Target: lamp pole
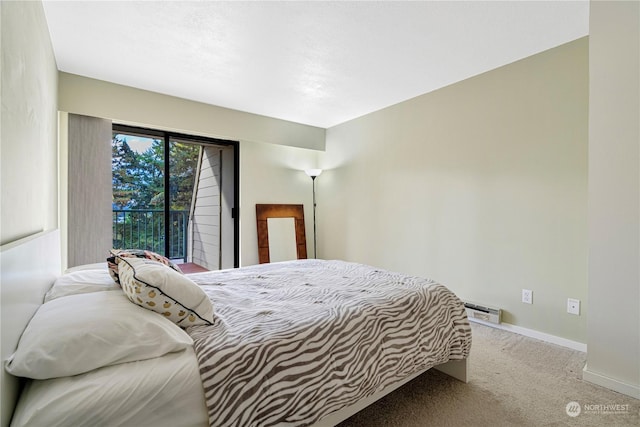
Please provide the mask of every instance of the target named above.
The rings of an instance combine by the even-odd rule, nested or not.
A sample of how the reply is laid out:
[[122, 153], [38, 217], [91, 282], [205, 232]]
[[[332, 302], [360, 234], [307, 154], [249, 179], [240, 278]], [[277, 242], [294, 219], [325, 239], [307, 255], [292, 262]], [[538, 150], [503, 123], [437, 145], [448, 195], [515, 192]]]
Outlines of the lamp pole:
[[314, 241], [314, 258], [317, 258], [317, 244], [316, 221], [316, 200], [315, 183], [315, 179], [322, 173], [322, 169], [308, 169], [304, 171], [312, 180], [313, 202], [313, 231], [314, 237], [313, 235]]
[[314, 259], [318, 258], [317, 257], [317, 250], [316, 217], [316, 201], [315, 184], [315, 180], [317, 176], [316, 174], [315, 176], [311, 176], [312, 180], [313, 196], [313, 221], [314, 243]]

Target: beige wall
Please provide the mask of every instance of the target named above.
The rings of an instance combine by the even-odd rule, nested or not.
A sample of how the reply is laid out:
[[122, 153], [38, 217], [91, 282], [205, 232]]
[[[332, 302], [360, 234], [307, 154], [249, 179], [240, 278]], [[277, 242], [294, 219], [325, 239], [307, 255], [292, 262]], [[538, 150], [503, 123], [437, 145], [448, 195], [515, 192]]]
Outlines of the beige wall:
[[117, 122], [225, 139], [262, 142], [314, 149], [324, 149], [325, 130], [320, 128], [219, 107], [143, 90], [61, 72], [59, 76], [59, 110], [67, 112], [110, 119]]
[[[311, 204], [311, 181], [301, 170], [315, 166], [316, 152], [324, 148], [325, 129], [314, 127], [222, 108], [64, 73], [60, 73], [59, 107], [62, 111], [98, 117], [109, 118], [119, 122], [206, 136], [240, 141], [240, 229], [241, 265], [258, 264], [255, 213], [255, 203], [306, 203]], [[312, 244], [309, 238], [308, 245]], [[307, 197], [307, 201], [301, 199]]]
[[[584, 38], [329, 129], [322, 165], [327, 170], [318, 180], [318, 251], [321, 258], [338, 258], [367, 263], [407, 273], [430, 277], [447, 285], [462, 298], [505, 309], [505, 322], [582, 343], [586, 342], [587, 288], [587, 175], [588, 41]], [[568, 296], [582, 300], [581, 316], [567, 315], [566, 306]], [[534, 290], [534, 305], [521, 304], [521, 289]]]
[[56, 228], [58, 220], [57, 187], [57, 70], [41, 2], [2, 2], [1, 8], [1, 91], [2, 95], [0, 160], [1, 164], [0, 180], [1, 200], [0, 244], [5, 244], [35, 233]]
[[292, 204], [304, 204], [305, 214], [305, 224], [307, 240], [307, 253], [311, 256], [313, 252], [312, 180], [304, 173], [305, 169], [317, 167], [317, 151], [313, 150], [260, 143], [241, 142], [240, 159], [241, 189], [240, 193], [241, 203], [241, 266], [258, 264], [257, 235], [255, 204], [269, 203]]
[[589, 166], [589, 288], [590, 308], [588, 322], [588, 361], [583, 378], [640, 399], [640, 77], [640, 2], [610, 2], [592, 1], [590, 15], [590, 47], [589, 52], [590, 74]]

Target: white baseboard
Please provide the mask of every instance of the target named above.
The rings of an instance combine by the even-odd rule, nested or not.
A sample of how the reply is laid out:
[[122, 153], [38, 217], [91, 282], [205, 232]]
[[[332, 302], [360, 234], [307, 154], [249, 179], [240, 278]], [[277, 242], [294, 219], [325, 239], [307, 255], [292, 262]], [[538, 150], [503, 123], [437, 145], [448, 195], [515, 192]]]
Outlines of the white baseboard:
[[578, 342], [549, 334], [518, 326], [506, 323], [495, 324], [487, 322], [474, 318], [469, 318], [469, 321], [481, 324], [487, 326], [515, 333], [547, 342], [582, 352], [587, 352], [587, 345], [583, 343]]
[[[541, 332], [506, 323], [496, 324], [469, 317], [469, 321], [533, 338], [582, 352], [587, 352], [587, 346], [586, 344], [570, 340]], [[583, 369], [583, 380], [609, 389], [640, 400], [640, 386], [626, 383], [589, 370], [587, 364]]]
[[640, 400], [640, 386], [636, 385], [632, 385], [588, 370], [588, 363], [583, 369], [583, 380], [587, 381], [592, 383], [615, 391]]

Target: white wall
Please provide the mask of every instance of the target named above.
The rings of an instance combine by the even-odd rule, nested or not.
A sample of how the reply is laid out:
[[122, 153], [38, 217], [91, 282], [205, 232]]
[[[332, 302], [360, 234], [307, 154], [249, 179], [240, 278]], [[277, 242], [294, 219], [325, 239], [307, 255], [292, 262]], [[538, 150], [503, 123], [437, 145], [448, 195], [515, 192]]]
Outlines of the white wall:
[[[0, 206], [1, 212], [0, 229], [1, 257], [0, 264], [1, 338], [0, 359], [4, 360], [15, 350], [21, 331], [42, 300], [55, 273], [60, 273], [59, 244], [57, 193], [57, 71], [41, 2], [13, 2], [1, 1], [0, 5], [1, 85], [0, 91], [2, 96], [0, 143]], [[1, 401], [0, 406], [0, 426], [8, 426], [17, 396], [18, 380], [0, 370]], [[44, 238], [47, 242], [47, 253], [33, 253], [42, 250], [41, 242]], [[45, 261], [33, 266], [32, 259], [40, 258]], [[24, 274], [25, 268], [31, 268], [29, 274]], [[15, 242], [25, 236], [32, 237]], [[37, 234], [43, 230], [54, 231]]]
[[1, 27], [1, 88], [2, 96], [0, 148], [0, 207], [2, 211], [0, 225], [0, 243], [5, 244], [38, 232], [57, 228], [58, 219], [57, 190], [57, 69], [41, 2], [2, 2]]
[[[327, 133], [326, 152], [320, 165], [327, 171], [318, 178], [318, 251], [321, 258], [338, 258], [367, 263], [402, 272], [430, 277], [448, 286], [462, 298], [504, 308], [505, 322], [582, 343], [586, 342], [587, 286], [587, 185], [588, 41], [584, 38], [329, 129]], [[565, 313], [568, 296], [582, 300], [582, 316], [573, 316]], [[534, 290], [534, 305], [521, 304], [522, 288]]]
[[590, 74], [589, 153], [589, 289], [590, 307], [588, 321], [588, 361], [583, 378], [640, 399], [640, 2], [612, 2], [592, 1], [590, 15], [590, 47], [589, 52]]

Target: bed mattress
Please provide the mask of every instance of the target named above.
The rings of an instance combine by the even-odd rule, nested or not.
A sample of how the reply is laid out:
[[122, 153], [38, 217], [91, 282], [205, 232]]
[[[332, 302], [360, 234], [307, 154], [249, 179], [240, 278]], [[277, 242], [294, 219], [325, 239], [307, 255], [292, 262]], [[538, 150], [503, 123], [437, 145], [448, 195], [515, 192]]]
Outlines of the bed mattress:
[[203, 393], [193, 349], [188, 347], [185, 351], [170, 353], [161, 357], [109, 366], [78, 375], [42, 380], [31, 380], [27, 382], [13, 416], [11, 426], [38, 426], [57, 427], [134, 426], [138, 427], [165, 426], [200, 427], [208, 425]]
[[340, 261], [299, 260], [191, 275], [191, 279], [201, 285], [214, 304], [216, 313], [214, 325], [194, 326], [186, 330], [193, 339], [206, 400], [210, 426], [226, 426], [311, 425], [330, 413], [355, 403], [414, 373], [451, 360], [467, 358], [470, 349], [471, 333], [462, 302], [444, 286], [426, 279], [398, 274], [368, 266]]

